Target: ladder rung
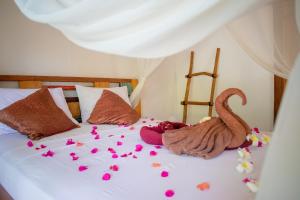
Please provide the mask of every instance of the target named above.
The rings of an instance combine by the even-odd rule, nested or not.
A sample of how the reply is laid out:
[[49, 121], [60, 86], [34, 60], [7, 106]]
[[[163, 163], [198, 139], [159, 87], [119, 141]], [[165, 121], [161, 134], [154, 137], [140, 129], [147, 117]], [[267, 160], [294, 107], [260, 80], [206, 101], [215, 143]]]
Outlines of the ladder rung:
[[214, 104], [209, 102], [204, 102], [190, 101], [184, 102], [186, 101], [182, 101], [181, 104], [184, 105], [206, 105], [211, 106]]
[[186, 75], [186, 78], [190, 78], [194, 76], [198, 76], [203, 75], [209, 76], [214, 78], [217, 77], [213, 74], [208, 72], [197, 72], [199, 73], [195, 73], [188, 75], [190, 74]]

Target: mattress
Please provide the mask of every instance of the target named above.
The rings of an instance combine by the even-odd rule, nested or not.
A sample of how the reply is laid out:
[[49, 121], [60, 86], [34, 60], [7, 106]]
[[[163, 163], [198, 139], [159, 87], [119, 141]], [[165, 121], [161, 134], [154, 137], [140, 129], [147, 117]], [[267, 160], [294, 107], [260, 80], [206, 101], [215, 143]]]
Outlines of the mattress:
[[[0, 135], [0, 183], [10, 194], [16, 200], [37, 199], [73, 199], [129, 200], [178, 199], [205, 199], [240, 200], [255, 199], [255, 194], [250, 192], [242, 180], [248, 175], [237, 173], [236, 167], [238, 163], [238, 155], [236, 150], [226, 151], [216, 158], [209, 160], [188, 156], [179, 156], [172, 153], [163, 147], [159, 147], [146, 144], [142, 141], [139, 135], [140, 128], [145, 125], [156, 125], [158, 121], [151, 119], [143, 119], [129, 127], [106, 125], [96, 127], [100, 138], [95, 139], [96, 135], [92, 134], [93, 125], [83, 124], [79, 128], [33, 142], [34, 146], [30, 147], [26, 144], [30, 141], [24, 136], [19, 134]], [[266, 148], [251, 147], [252, 159], [255, 168], [251, 176], [255, 178], [259, 177]], [[209, 189], [202, 191], [197, 188], [198, 183], [209, 183]], [[107, 173], [111, 175], [110, 180], [103, 180], [103, 175]], [[168, 190], [174, 191], [174, 195], [170, 197], [165, 196]], [[113, 165], [118, 166], [118, 171], [113, 171], [109, 168]], [[108, 150], [114, 149], [119, 158], [113, 158], [113, 152]], [[167, 177], [160, 176], [163, 170], [169, 173]], [[136, 145], [143, 147], [141, 151], [135, 151]], [[49, 150], [55, 154], [51, 155], [44, 154]], [[71, 155], [75, 155], [79, 158], [75, 161]], [[69, 139], [69, 145], [66, 144]]]

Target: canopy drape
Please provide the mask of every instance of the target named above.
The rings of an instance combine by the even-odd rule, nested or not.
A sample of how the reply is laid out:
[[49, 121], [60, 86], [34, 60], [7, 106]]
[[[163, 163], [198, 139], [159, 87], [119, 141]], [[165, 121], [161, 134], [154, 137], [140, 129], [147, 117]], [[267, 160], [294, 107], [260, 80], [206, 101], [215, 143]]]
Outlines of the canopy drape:
[[237, 0], [145, 0], [78, 0], [15, 0], [21, 11], [29, 18], [34, 21], [48, 24], [60, 30], [69, 40], [82, 47], [96, 51], [131, 57], [148, 58], [164, 57], [181, 51], [197, 43], [212, 32], [223, 25], [251, 8], [269, 0], [249, 0], [245, 1]]
[[262, 6], [256, 9], [227, 25], [229, 31], [240, 46], [256, 63], [273, 73], [284, 78], [288, 78], [289, 74], [292, 69], [295, 60], [300, 48], [300, 36], [296, 25], [294, 0], [278, 0]]

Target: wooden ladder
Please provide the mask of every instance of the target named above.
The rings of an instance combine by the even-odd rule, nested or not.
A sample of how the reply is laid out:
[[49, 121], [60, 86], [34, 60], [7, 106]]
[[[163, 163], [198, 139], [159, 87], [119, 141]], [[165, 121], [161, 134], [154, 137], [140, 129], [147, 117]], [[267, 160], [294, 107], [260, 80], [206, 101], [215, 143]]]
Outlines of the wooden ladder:
[[[215, 61], [214, 66], [213, 73], [205, 72], [201, 72], [193, 73], [194, 59], [194, 51], [191, 51], [190, 58], [190, 62], [189, 71], [188, 75], [184, 76], [187, 78], [186, 89], [184, 100], [180, 103], [184, 106], [183, 115], [183, 123], [186, 123], [187, 117], [187, 113], [188, 105], [196, 105], [209, 106], [208, 116], [212, 117], [212, 110], [214, 103], [214, 97], [215, 89], [217, 74], [218, 69], [220, 52], [220, 48], [217, 48], [216, 51]], [[212, 78], [211, 91], [210, 96], [210, 100], [207, 102], [194, 101], [190, 101], [188, 100], [189, 96], [190, 86], [192, 77], [198, 76], [202, 76], [200, 75], [208, 76]]]

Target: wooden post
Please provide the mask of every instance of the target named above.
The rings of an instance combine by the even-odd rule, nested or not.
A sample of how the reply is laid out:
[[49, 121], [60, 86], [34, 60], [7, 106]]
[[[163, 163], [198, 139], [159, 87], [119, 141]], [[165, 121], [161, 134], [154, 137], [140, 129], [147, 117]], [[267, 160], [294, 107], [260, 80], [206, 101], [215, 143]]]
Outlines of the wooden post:
[[[141, 113], [142, 115], [141, 110], [141, 101], [139, 101], [138, 105], [134, 108], [135, 110], [139, 115], [141, 118]], [[132, 79], [131, 81], [131, 85], [133, 89], [134, 90], [138, 84], [138, 80], [136, 79]]]
[[216, 79], [218, 75], [217, 73], [218, 73], [219, 58], [220, 54], [220, 48], [217, 48], [216, 52], [214, 68], [213, 73], [213, 78], [211, 88], [210, 100], [208, 116], [212, 117], [212, 111], [214, 103], [214, 96], [216, 81]]
[[183, 123], [186, 123], [187, 117], [187, 105], [189, 94], [191, 80], [191, 76], [193, 68], [194, 62], [194, 51], [191, 51], [190, 57], [190, 61], [189, 72], [187, 76], [185, 77], [187, 78], [186, 91], [184, 100], [183, 105], [184, 105], [183, 118]]

